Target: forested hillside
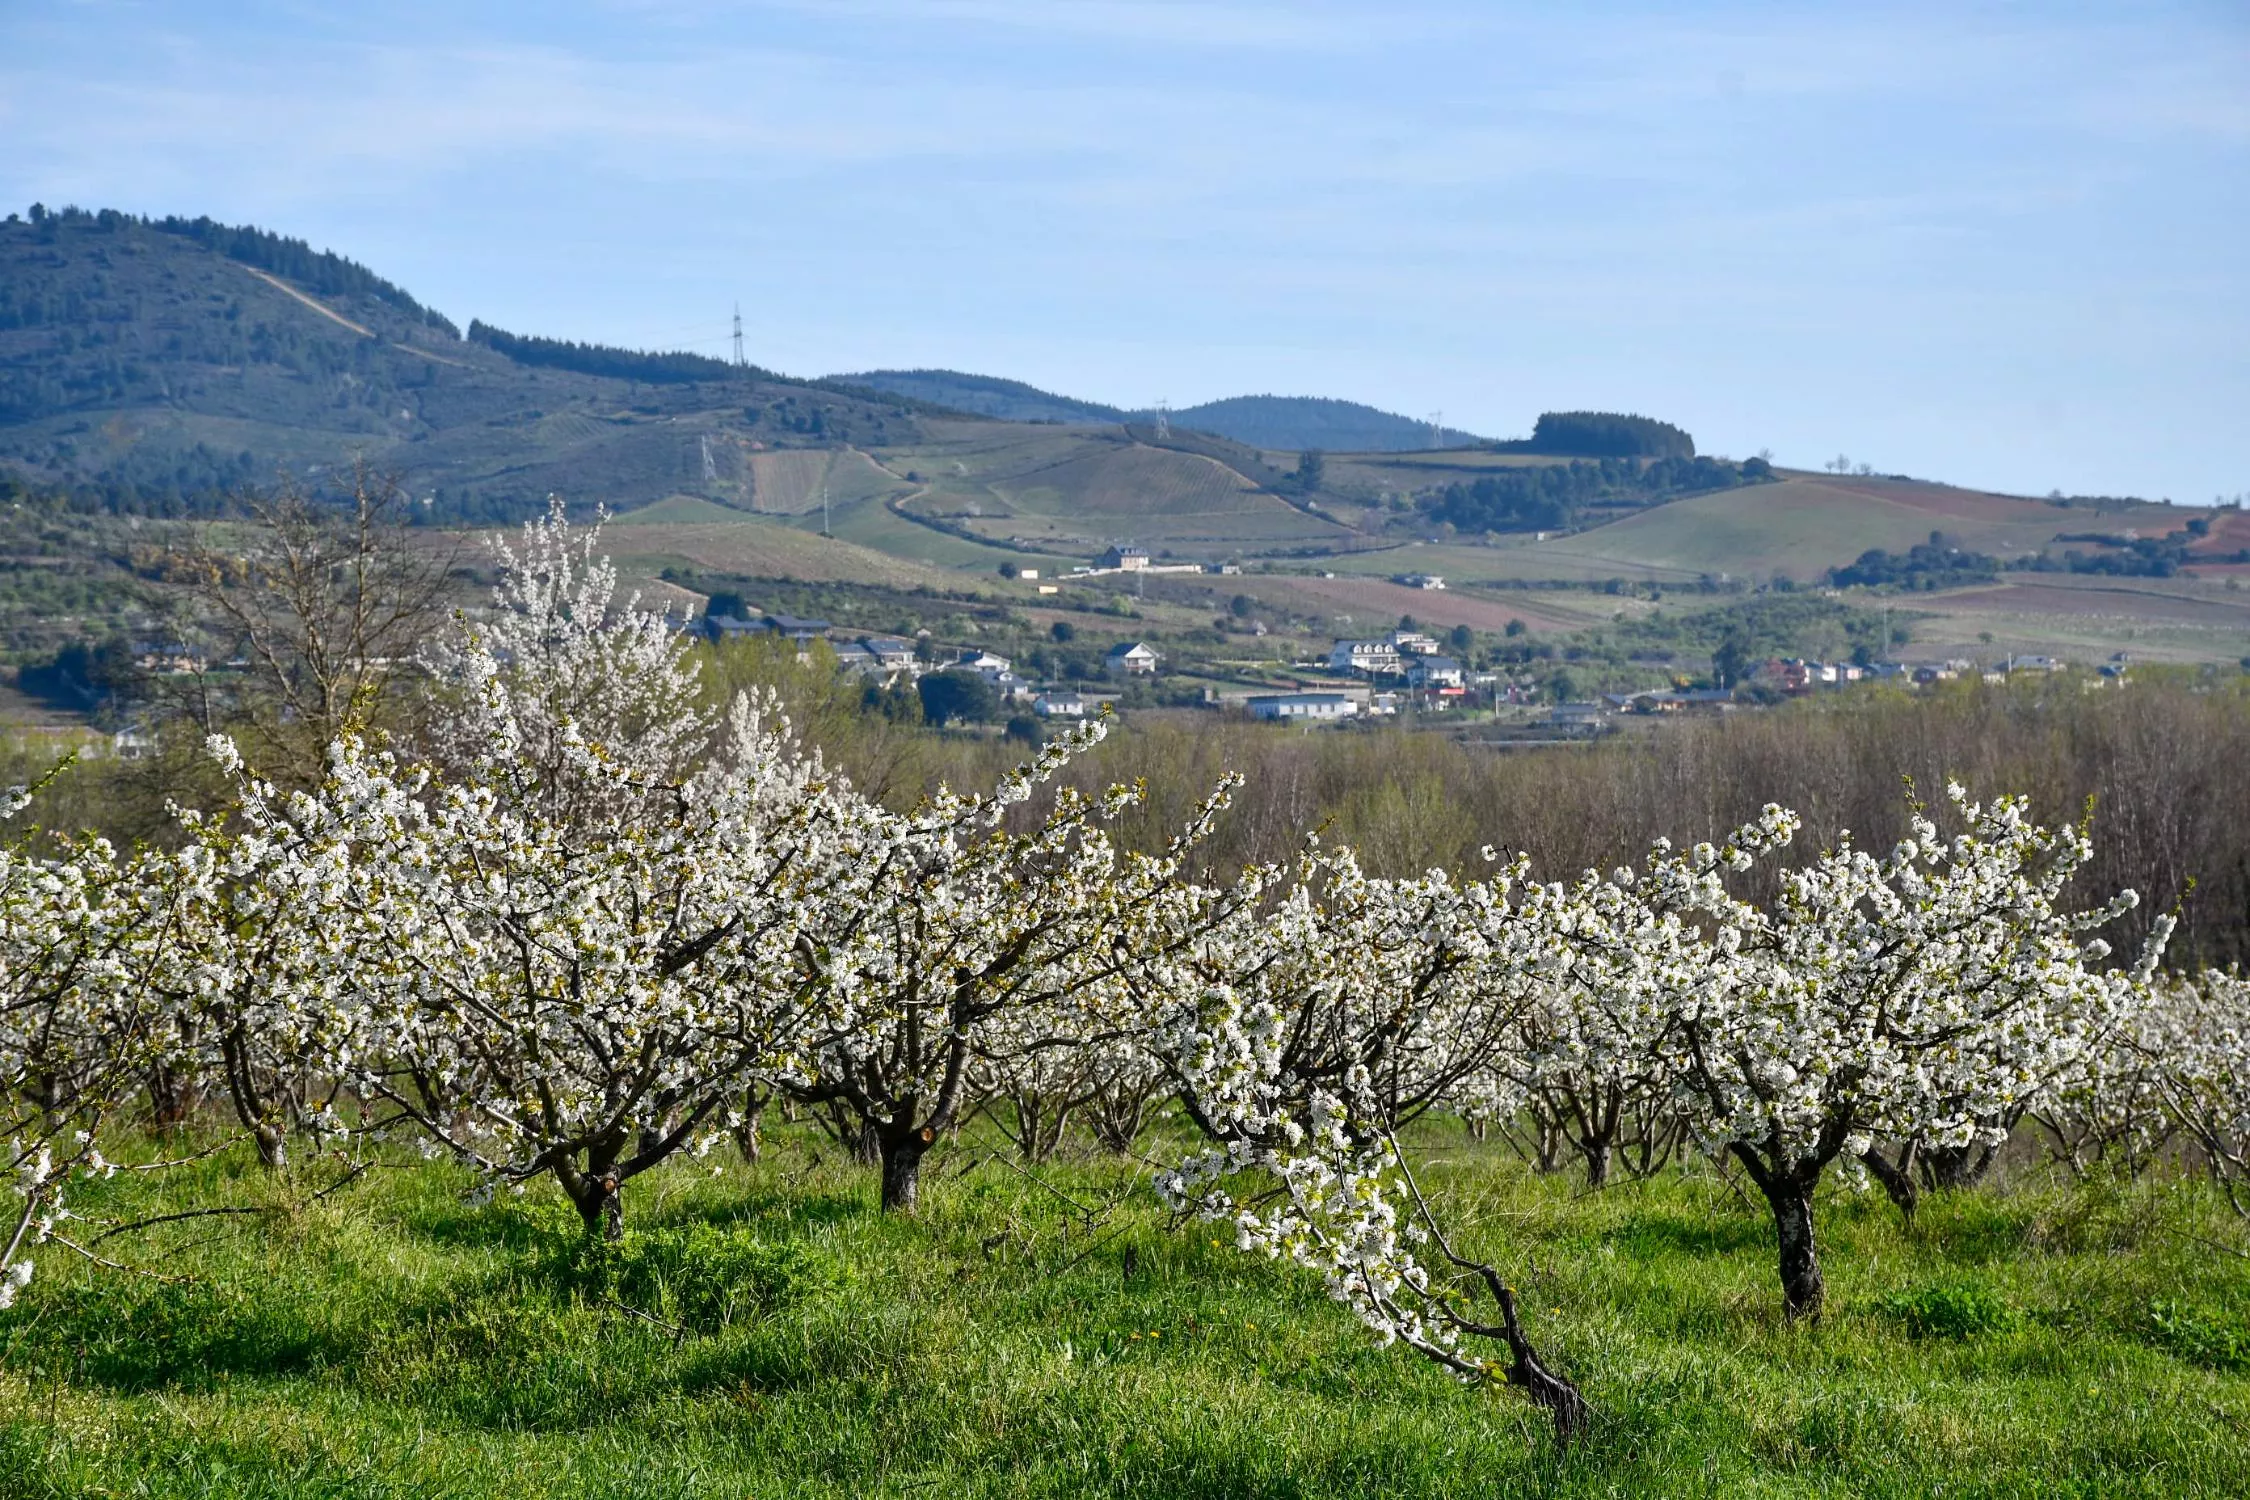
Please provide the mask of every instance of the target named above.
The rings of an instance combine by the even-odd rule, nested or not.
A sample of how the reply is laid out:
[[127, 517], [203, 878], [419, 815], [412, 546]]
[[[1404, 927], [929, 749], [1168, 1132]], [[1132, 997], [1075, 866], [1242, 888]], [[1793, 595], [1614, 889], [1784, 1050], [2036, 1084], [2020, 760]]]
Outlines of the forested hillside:
[[945, 370], [919, 369], [866, 371], [829, 377], [835, 382], [912, 398], [961, 412], [1015, 422], [1070, 423], [1114, 423], [1126, 420], [1128, 414], [1121, 409], [1051, 393], [1020, 381]]
[[481, 325], [464, 341], [451, 322], [363, 266], [281, 236], [199, 220], [144, 220], [123, 213], [39, 210], [0, 222], [0, 463], [32, 481], [76, 488], [101, 508], [165, 516], [212, 508], [229, 492], [285, 474], [314, 486], [359, 455], [402, 476], [433, 520], [482, 521], [530, 513], [550, 491], [627, 508], [691, 485], [723, 501], [748, 497], [750, 454], [762, 448], [912, 441], [920, 427], [905, 405], [680, 355], [647, 355], [507, 334]]

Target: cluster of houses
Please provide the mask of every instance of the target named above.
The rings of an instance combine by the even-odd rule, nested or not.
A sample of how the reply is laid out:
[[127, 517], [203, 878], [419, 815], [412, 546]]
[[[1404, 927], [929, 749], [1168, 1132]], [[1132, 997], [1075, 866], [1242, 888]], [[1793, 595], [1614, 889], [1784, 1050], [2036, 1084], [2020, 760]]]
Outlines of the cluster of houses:
[[[1472, 676], [1427, 633], [1402, 628], [1378, 637], [1336, 640], [1324, 665], [1331, 674], [1362, 679], [1362, 685], [1251, 695], [1240, 702], [1253, 719], [1310, 724], [1392, 716], [1409, 700], [1422, 710], [1453, 708], [1473, 687], [1490, 689], [1496, 701], [1523, 702], [1534, 689], [1504, 684], [1491, 672]], [[876, 634], [847, 636], [828, 621], [772, 612], [752, 619], [726, 614], [706, 616], [700, 627], [715, 639], [759, 634], [789, 640], [805, 653], [815, 641], [827, 644], [844, 670], [886, 683], [935, 671], [965, 671], [987, 680], [1003, 701], [1049, 718], [1083, 718], [1095, 704], [1077, 688], [1036, 685], [1015, 672], [1010, 658], [976, 648], [942, 661], [929, 651], [926, 631], [918, 641]], [[1971, 661], [1857, 664], [1782, 657], [1761, 662], [1746, 675], [1742, 688], [1795, 696], [1866, 680], [1892, 680], [1927, 685], [1979, 674], [1998, 682], [2011, 672], [2053, 672], [2064, 668], [2054, 657], [2012, 656], [2002, 668], [1984, 668]], [[1598, 700], [1555, 705], [1544, 727], [1570, 737], [1604, 733], [1612, 715], [1719, 714], [1740, 702], [1733, 688], [1668, 688], [1602, 695]], [[1129, 641], [1110, 647], [1104, 662], [1106, 677], [1119, 681], [1158, 674], [1162, 656], [1145, 642]], [[1123, 571], [1158, 571], [1139, 548], [1117, 548], [1104, 561]], [[2122, 654], [2101, 672], [2122, 679]]]
[[[1965, 658], [1915, 664], [1884, 662], [1867, 664], [1833, 663], [1791, 658], [1771, 660], [1761, 664], [1751, 675], [1748, 683], [1793, 695], [1865, 680], [1905, 681], [1923, 686], [1975, 676], [1992, 683], [2004, 682], [2013, 673], [2052, 673], [2064, 670], [2067, 664], [2049, 655], [2009, 655], [2000, 666], [1986, 667]], [[2101, 670], [2105, 676], [2118, 676], [2121, 663], [2116, 661]]]
[[[984, 649], [959, 652], [952, 661], [926, 660], [922, 641], [878, 634], [844, 635], [829, 621], [770, 612], [751, 619], [730, 614], [706, 615], [700, 626], [714, 641], [760, 635], [791, 641], [803, 656], [816, 641], [828, 645], [842, 670], [882, 682], [914, 681], [925, 672], [966, 671], [990, 683], [1004, 702], [1025, 704], [1041, 716], [1077, 718], [1088, 714], [1088, 699], [1075, 689], [1041, 688], [1014, 672], [1012, 659]], [[1105, 654], [1105, 674], [1118, 680], [1157, 675], [1162, 656], [1143, 641], [1117, 643]]]
[[[1403, 699], [1411, 697], [1423, 708], [1448, 708], [1468, 695], [1468, 676], [1461, 662], [1442, 653], [1438, 640], [1420, 631], [1401, 629], [1377, 638], [1336, 640], [1325, 665], [1331, 673], [1367, 679], [1368, 687], [1354, 690], [1304, 690], [1288, 693], [1250, 696], [1242, 705], [1252, 717], [1265, 720], [1316, 723], [1396, 715]], [[1402, 684], [1406, 692], [1381, 690], [1386, 680]]]
[[1409, 687], [1444, 698], [1457, 698], [1466, 693], [1464, 668], [1459, 661], [1442, 653], [1439, 642], [1425, 633], [1400, 629], [1380, 638], [1336, 640], [1327, 663], [1331, 671], [1362, 676], [1372, 679], [1399, 678]]
[[[1925, 686], [1972, 677], [1997, 685], [2015, 673], [2052, 673], [2066, 670], [2067, 664], [2049, 655], [2009, 656], [2001, 666], [1987, 667], [1963, 658], [1912, 664], [1891, 663], [1851, 664], [1782, 657], [1761, 663], [1750, 672], [1743, 686], [1797, 696], [1862, 681], [1890, 681]], [[1610, 715], [1725, 714], [1741, 704], [1734, 690], [1725, 688], [1655, 689], [1602, 695], [1598, 700], [1555, 705], [1544, 722], [1547, 729], [1570, 734], [1600, 733]], [[2120, 682], [2127, 672], [2123, 652], [2099, 669], [2100, 679]]]

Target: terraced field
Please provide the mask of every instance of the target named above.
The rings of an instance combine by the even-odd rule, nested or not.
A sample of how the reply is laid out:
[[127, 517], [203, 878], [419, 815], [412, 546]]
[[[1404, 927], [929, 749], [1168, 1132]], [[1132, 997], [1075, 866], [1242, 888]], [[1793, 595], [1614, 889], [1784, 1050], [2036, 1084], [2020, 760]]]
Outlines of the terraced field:
[[780, 520], [746, 516], [693, 497], [677, 496], [612, 523], [604, 532], [604, 543], [623, 571], [649, 576], [670, 567], [757, 577], [789, 578], [815, 582], [860, 582], [898, 587], [958, 588], [960, 575], [943, 564], [911, 560], [843, 537], [829, 538]]
[[1241, 584], [1239, 592], [1303, 612], [1327, 615], [1342, 633], [1378, 633], [1394, 628], [1401, 617], [1410, 615], [1425, 628], [1445, 630], [1461, 624], [1483, 632], [1501, 632], [1515, 619], [1541, 633], [1563, 633], [1650, 608], [1646, 601], [1577, 592], [1529, 591], [1494, 594], [1454, 588], [1434, 592], [1369, 577], [1280, 575], [1229, 580]]
[[985, 423], [937, 425], [946, 442], [910, 450], [886, 450], [880, 460], [892, 476], [914, 476], [921, 486], [899, 506], [910, 513], [937, 518], [1003, 548], [1016, 538], [1031, 548], [1089, 556], [1112, 543], [1133, 541], [1161, 550], [1176, 546], [1195, 556], [1278, 546], [1334, 545], [1350, 539], [1349, 527], [1306, 514], [1213, 458], [1139, 444], [1116, 429], [1035, 427]]
[[1990, 587], [1913, 597], [1913, 608], [1930, 612], [1916, 627], [1917, 641], [1937, 652], [1989, 659], [2004, 653], [2053, 654], [2088, 662], [2122, 650], [2134, 659], [2223, 662], [2250, 659], [2250, 584], [2229, 589], [2224, 579], [2122, 579], [2052, 574], [2018, 574]]
[[835, 450], [817, 449], [758, 452], [747, 456], [752, 508], [764, 514], [805, 515], [819, 513], [824, 495], [831, 507], [871, 498], [886, 498], [909, 491], [914, 487], [855, 448]]
[[1957, 546], [2007, 559], [2036, 551], [2064, 534], [2139, 528], [2148, 535], [2178, 525], [2180, 512], [2153, 505], [2071, 506], [1903, 481], [1796, 476], [1787, 480], [1680, 500], [1589, 530], [1497, 556], [1495, 576], [1687, 579], [1706, 574], [1758, 579], [1782, 575], [1806, 582], [1872, 548], [1903, 551], [1940, 530]]
[[1255, 488], [1243, 476], [1209, 458], [1145, 447], [1107, 444], [1078, 453], [1062, 463], [989, 482], [995, 493], [1020, 509], [1052, 514], [1066, 511], [1074, 515], [1190, 516], [1256, 505]]
[[[1552, 456], [1492, 453], [1479, 450], [1449, 449], [1422, 453], [1362, 454], [1330, 454], [1325, 457], [1325, 485], [1340, 495], [1361, 498], [1410, 493], [1457, 482], [1468, 483], [1497, 469], [1543, 466], [1569, 462]], [[1294, 454], [1271, 453], [1266, 458], [1278, 468], [1288, 469], [1297, 462]]]

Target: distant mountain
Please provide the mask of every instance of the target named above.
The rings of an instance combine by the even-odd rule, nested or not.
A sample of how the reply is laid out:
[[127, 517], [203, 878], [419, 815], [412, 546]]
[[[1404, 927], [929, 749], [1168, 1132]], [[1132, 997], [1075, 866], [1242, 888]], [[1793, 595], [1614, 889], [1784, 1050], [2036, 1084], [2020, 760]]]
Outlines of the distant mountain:
[[[1260, 395], [1224, 399], [1168, 413], [1170, 424], [1223, 437], [1255, 448], [1296, 452], [1310, 447], [1339, 452], [1395, 452], [1472, 444], [1483, 440], [1454, 428], [1433, 432], [1428, 423], [1355, 402], [1329, 398]], [[900, 395], [960, 411], [1009, 421], [1076, 423], [1149, 422], [1154, 409], [1128, 410], [1051, 393], [1018, 381], [947, 370], [876, 370], [830, 377], [833, 383]]]
[[869, 371], [828, 377], [833, 384], [894, 394], [962, 412], [1015, 422], [1112, 423], [1125, 421], [1129, 414], [1121, 409], [1053, 394], [1016, 380], [944, 370], [918, 369]]
[[1451, 429], [1433, 430], [1429, 423], [1342, 399], [1260, 395], [1224, 399], [1172, 412], [1170, 420], [1175, 424], [1221, 435], [1258, 448], [1297, 451], [1313, 448], [1334, 452], [1396, 452], [1465, 445], [1483, 441], [1471, 434]]

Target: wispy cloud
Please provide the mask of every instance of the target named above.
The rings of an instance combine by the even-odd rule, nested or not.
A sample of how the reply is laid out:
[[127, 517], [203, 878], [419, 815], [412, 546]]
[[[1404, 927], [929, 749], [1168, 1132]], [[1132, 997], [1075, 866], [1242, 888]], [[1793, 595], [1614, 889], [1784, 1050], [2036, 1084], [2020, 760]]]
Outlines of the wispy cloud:
[[[2087, 347], [2110, 348], [2144, 383], [2115, 385], [2117, 474], [2070, 480], [2125, 489], [2150, 452], [2207, 470], [2250, 461], [2149, 427], [2214, 392], [2250, 406], [2238, 350], [2250, 337], [2238, 252], [2250, 215], [2250, 20], [2222, 7], [1784, 6], [1756, 0], [1574, 12], [1456, 0], [1282, 4], [1275, 0], [609, 0], [528, 8], [103, 0], [76, 7], [0, 10], [0, 195], [250, 217], [360, 253], [448, 306], [585, 336], [679, 324], [730, 288], [787, 286], [761, 317], [761, 336], [804, 368], [896, 358], [1009, 362], [1060, 384], [1145, 399], [1165, 359], [1222, 383], [1303, 385], [1412, 405], [1491, 403], [1471, 424], [1511, 431], [1543, 382], [1763, 429], [1749, 445], [1832, 447], [1911, 387], [1925, 408], [1975, 412], [1997, 370], [2036, 384]], [[2011, 462], [2009, 433], [1968, 421], [1916, 468]], [[2069, 326], [2069, 307], [2134, 308], [2132, 326], [2103, 315]]]

